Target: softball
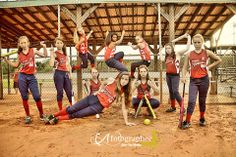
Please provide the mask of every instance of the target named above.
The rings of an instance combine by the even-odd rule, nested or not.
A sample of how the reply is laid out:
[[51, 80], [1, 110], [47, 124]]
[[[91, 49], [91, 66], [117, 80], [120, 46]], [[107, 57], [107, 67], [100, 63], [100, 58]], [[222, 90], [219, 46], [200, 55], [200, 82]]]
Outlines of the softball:
[[145, 125], [149, 125], [151, 123], [150, 119], [145, 119], [144, 122]]

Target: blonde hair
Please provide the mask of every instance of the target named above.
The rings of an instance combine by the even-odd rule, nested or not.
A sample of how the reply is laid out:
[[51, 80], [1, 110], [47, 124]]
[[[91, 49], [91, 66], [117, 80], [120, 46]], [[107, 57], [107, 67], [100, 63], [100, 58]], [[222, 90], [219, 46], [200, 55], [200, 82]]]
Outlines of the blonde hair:
[[77, 28], [79, 27], [77, 27], [74, 32], [74, 36], [73, 40], [76, 45], [79, 41], [80, 39], [79, 31], [83, 31], [84, 29], [81, 27]]
[[200, 38], [202, 41], [203, 44], [205, 41], [202, 35], [201, 34], [197, 34], [193, 36], [192, 41], [193, 43], [194, 38]]
[[23, 49], [19, 46], [19, 44], [22, 39], [26, 39], [28, 42], [28, 46], [30, 46], [30, 42], [28, 37], [26, 36], [21, 36], [18, 38], [18, 42], [17, 45], [18, 49], [17, 53], [20, 54], [18, 53], [22, 52]]

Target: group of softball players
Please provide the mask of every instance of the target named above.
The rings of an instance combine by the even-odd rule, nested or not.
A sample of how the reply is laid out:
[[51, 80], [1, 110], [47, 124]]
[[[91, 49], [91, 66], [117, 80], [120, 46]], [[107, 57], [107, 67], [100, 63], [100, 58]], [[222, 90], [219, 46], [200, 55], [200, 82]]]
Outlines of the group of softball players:
[[[123, 62], [125, 51], [116, 52], [116, 47], [121, 44], [125, 35], [123, 30], [120, 39], [116, 33], [106, 32], [104, 61], [108, 67], [116, 69], [118, 73], [115, 78], [109, 78], [104, 81], [100, 80], [98, 71], [95, 64], [96, 58], [88, 50], [88, 41], [93, 31], [86, 34], [83, 28], [77, 28], [74, 33], [74, 41], [77, 52], [82, 61], [81, 64], [71, 66], [66, 50], [65, 40], [61, 37], [56, 38], [54, 44], [50, 49], [50, 60], [49, 64], [55, 68], [54, 73], [54, 82], [57, 93], [56, 101], [57, 100], [59, 111], [53, 114], [45, 115], [43, 111], [43, 106], [39, 92], [37, 79], [34, 75], [36, 71], [35, 60], [35, 55], [42, 57], [48, 57], [46, 46], [42, 41], [43, 52], [31, 47], [29, 39], [25, 36], [18, 37], [18, 56], [15, 62], [10, 61], [4, 58], [5, 62], [16, 68], [22, 65], [19, 70], [18, 79], [18, 85], [26, 115], [24, 123], [28, 124], [32, 122], [29, 108], [28, 95], [30, 90], [35, 101], [39, 112], [39, 117], [47, 124], [55, 124], [62, 120], [67, 120], [75, 118], [80, 118], [101, 113], [106, 108], [110, 107], [113, 102], [119, 103], [121, 107], [124, 119], [126, 125], [131, 126], [136, 125], [128, 120], [128, 108], [133, 107], [136, 112], [140, 101], [143, 101], [143, 107], [147, 107], [147, 102], [143, 99], [144, 95], [147, 97], [153, 109], [159, 108], [160, 102], [154, 96], [154, 92], [158, 92], [158, 88], [153, 78], [150, 77], [148, 68], [151, 63], [151, 51], [148, 44], [140, 34], [135, 37], [135, 45], [130, 42], [128, 44], [133, 50], [139, 50], [140, 54], [141, 60], [136, 62], [132, 62], [130, 72]], [[177, 111], [175, 103], [181, 104], [183, 100], [179, 93], [180, 73], [181, 70], [180, 65], [181, 56], [186, 56], [182, 70], [182, 83], [186, 82], [187, 69], [189, 63], [190, 71], [189, 93], [186, 119], [182, 125], [183, 130], [191, 126], [190, 122], [195, 106], [197, 96], [199, 92], [199, 105], [200, 111], [199, 126], [206, 126], [205, 114], [206, 108], [206, 100], [209, 84], [208, 71], [217, 66], [222, 61], [219, 57], [211, 51], [203, 48], [204, 40], [203, 36], [199, 34], [194, 35], [191, 40], [191, 36], [187, 33], [182, 36], [178, 40], [185, 38], [187, 39], [187, 43], [184, 49], [179, 51], [175, 51], [174, 45], [177, 40], [172, 41], [164, 46], [165, 54], [166, 76], [166, 80], [168, 87], [170, 102], [171, 106], [165, 111], [169, 113]], [[72, 96], [73, 94], [71, 81], [73, 72], [82, 68], [88, 68], [88, 61], [90, 61], [90, 65], [91, 79], [82, 82], [87, 91], [87, 96], [72, 105]], [[63, 94], [64, 90], [66, 94], [70, 105], [63, 107]], [[188, 52], [192, 41], [195, 50]], [[149, 108], [147, 108], [147, 115], [151, 114]], [[213, 60], [210, 64], [208, 62], [209, 58]], [[138, 72], [135, 78], [135, 71]]]

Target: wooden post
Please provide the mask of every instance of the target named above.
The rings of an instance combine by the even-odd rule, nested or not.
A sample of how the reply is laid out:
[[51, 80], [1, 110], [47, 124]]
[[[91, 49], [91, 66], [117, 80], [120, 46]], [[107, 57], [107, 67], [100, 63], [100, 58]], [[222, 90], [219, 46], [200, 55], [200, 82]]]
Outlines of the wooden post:
[[[74, 23], [75, 23], [77, 28], [82, 27], [82, 24], [89, 16], [98, 6], [94, 6], [90, 7], [82, 16], [82, 8], [79, 6], [77, 6], [76, 10], [76, 14], [73, 13], [65, 7], [63, 6], [62, 5], [60, 9], [64, 12], [66, 16], [70, 17]], [[77, 70], [77, 95], [78, 99], [81, 99], [82, 97], [82, 70], [80, 69], [81, 70]], [[80, 57], [77, 56], [77, 64], [81, 65], [81, 61]]]
[[[216, 76], [217, 78], [216, 73], [216, 68], [213, 68], [211, 71], [210, 86], [210, 94], [212, 95], [216, 95], [217, 93], [217, 80]], [[213, 47], [213, 42], [214, 38], [213, 40], [213, 34], [210, 41], [210, 47]], [[217, 45], [215, 50], [212, 51], [215, 51], [216, 54], [217, 50]], [[217, 42], [216, 45], [218, 44]], [[210, 61], [211, 63], [211, 60]]]
[[58, 37], [62, 36], [61, 35], [60, 26], [61, 21], [60, 23], [60, 16], [61, 18], [60, 13], [61, 8], [60, 10], [60, 5], [58, 5]]
[[[11, 65], [7, 64], [7, 75], [8, 89], [8, 94], [11, 94], [11, 90], [10, 81], [10, 66]], [[7, 52], [9, 52], [9, 48], [8, 47]], [[9, 56], [7, 58], [9, 61]]]
[[[82, 98], [83, 94], [82, 95], [83, 91], [82, 93], [83, 89], [82, 88], [82, 70], [81, 67], [78, 71], [77, 69], [77, 96], [78, 100]], [[77, 28], [82, 27], [82, 22], [81, 24], [79, 20], [82, 14], [82, 9], [81, 7], [77, 7], [76, 10], [76, 24]], [[77, 56], [77, 65], [80, 65], [81, 64], [81, 60], [79, 56]]]
[[[161, 15], [160, 17], [161, 11], [161, 7], [159, 2], [158, 4], [158, 26], [159, 42], [159, 54], [161, 54], [162, 43], [161, 30]], [[160, 102], [162, 105], [163, 101], [163, 91], [162, 76], [162, 55], [160, 55]]]
[[[0, 99], [3, 99], [3, 83], [2, 70], [2, 60], [0, 63]], [[0, 28], [0, 57], [2, 52], [1, 38], [1, 26]]]
[[175, 15], [174, 8], [174, 4], [170, 4], [169, 7], [169, 42], [170, 42], [175, 39]]

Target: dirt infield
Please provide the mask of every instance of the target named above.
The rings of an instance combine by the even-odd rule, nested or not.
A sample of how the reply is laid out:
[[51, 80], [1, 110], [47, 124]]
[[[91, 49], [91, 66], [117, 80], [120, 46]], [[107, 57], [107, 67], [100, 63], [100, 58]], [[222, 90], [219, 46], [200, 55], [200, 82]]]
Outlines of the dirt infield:
[[[24, 125], [24, 112], [20, 101], [12, 100], [12, 103], [0, 103], [0, 156], [3, 157], [38, 157], [42, 156], [69, 157], [77, 156], [88, 157], [115, 157], [119, 156], [142, 157], [167, 157], [176, 156], [187, 157], [191, 156], [214, 157], [232, 157], [236, 155], [236, 105], [211, 105], [207, 106], [206, 117], [208, 124], [205, 128], [198, 125], [198, 116], [199, 114], [197, 106], [192, 121], [192, 127], [188, 130], [181, 130], [177, 128], [178, 122], [178, 112], [169, 114], [165, 113], [166, 104], [162, 105], [157, 111], [158, 119], [152, 121], [151, 125], [147, 126], [143, 125], [144, 116], [141, 116], [136, 119], [129, 117], [130, 121], [135, 122], [138, 126], [131, 127], [125, 126], [122, 117], [119, 107], [113, 107], [107, 110], [102, 114], [100, 119], [97, 119], [93, 116], [86, 118], [60, 122], [58, 125], [52, 126], [45, 125], [39, 120], [37, 111], [32, 99], [30, 102], [30, 110], [33, 117], [33, 123], [29, 125]], [[47, 101], [44, 105], [45, 113], [51, 113], [57, 110], [56, 102]]]

